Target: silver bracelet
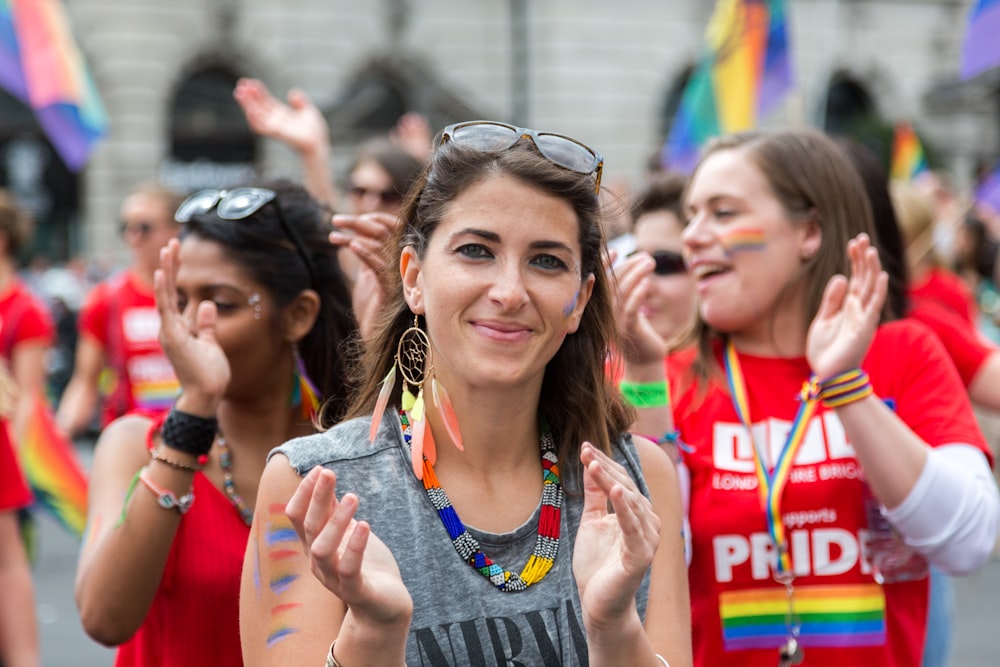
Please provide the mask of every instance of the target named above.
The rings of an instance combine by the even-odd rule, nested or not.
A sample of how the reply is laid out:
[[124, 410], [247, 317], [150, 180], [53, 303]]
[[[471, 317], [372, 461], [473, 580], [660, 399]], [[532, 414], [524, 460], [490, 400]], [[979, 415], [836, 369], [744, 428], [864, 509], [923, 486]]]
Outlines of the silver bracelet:
[[[667, 661], [663, 656], [659, 654], [655, 654], [655, 656], [660, 662], [664, 667], [670, 667], [668, 662]], [[338, 667], [340, 666], [335, 664], [337, 663], [334, 663], [334, 667]], [[328, 666], [329, 667], [329, 663]]]
[[[325, 667], [341, 667], [340, 663], [336, 659], [334, 655], [334, 648], [336, 643], [335, 639], [331, 644], [330, 648], [328, 652], [326, 660]], [[405, 661], [403, 667], [407, 667]], [[659, 659], [663, 660], [662, 658]]]
[[336, 641], [335, 639], [331, 644], [330, 648], [328, 652], [326, 660], [325, 667], [341, 667], [334, 656], [334, 648]]

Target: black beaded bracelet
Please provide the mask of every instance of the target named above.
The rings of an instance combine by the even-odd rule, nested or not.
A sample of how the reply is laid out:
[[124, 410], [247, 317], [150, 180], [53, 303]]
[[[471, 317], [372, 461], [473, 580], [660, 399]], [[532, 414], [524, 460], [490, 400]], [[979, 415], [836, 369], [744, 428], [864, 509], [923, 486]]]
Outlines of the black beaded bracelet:
[[216, 435], [218, 423], [215, 417], [205, 418], [189, 414], [179, 410], [174, 407], [170, 412], [163, 424], [161, 434], [163, 444], [167, 447], [196, 456], [204, 456], [210, 451]]

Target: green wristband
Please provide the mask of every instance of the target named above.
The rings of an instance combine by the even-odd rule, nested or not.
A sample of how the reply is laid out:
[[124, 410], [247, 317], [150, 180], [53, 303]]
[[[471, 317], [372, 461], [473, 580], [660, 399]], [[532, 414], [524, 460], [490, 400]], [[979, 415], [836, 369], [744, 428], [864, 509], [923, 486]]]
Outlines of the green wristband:
[[620, 382], [619, 387], [625, 401], [636, 408], [653, 408], [669, 406], [669, 395], [667, 381], [663, 381], [644, 383], [636, 383], [625, 381]]

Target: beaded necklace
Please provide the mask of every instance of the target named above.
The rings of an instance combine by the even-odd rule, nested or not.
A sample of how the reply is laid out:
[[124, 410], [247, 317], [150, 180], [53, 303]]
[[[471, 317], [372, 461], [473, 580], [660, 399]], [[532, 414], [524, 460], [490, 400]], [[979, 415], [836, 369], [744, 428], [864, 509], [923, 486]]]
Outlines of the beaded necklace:
[[216, 441], [220, 451], [219, 456], [219, 460], [223, 475], [225, 492], [243, 520], [248, 526], [252, 525], [254, 513], [252, 508], [247, 507], [236, 492], [232, 474], [232, 459], [230, 450], [223, 435], [219, 433]]
[[[509, 571], [496, 564], [484, 554], [477, 540], [468, 533], [436, 477], [433, 467], [427, 458], [423, 457], [423, 484], [429, 499], [439, 515], [459, 556], [502, 592], [515, 592], [524, 590], [529, 586], [542, 580], [552, 567], [559, 548], [561, 506], [563, 501], [563, 491], [559, 476], [558, 461], [554, 439], [544, 423], [541, 432], [541, 459], [543, 471], [543, 489], [537, 537], [532, 554], [520, 574]], [[412, 430], [405, 412], [400, 411], [400, 420], [406, 445], [410, 446]]]

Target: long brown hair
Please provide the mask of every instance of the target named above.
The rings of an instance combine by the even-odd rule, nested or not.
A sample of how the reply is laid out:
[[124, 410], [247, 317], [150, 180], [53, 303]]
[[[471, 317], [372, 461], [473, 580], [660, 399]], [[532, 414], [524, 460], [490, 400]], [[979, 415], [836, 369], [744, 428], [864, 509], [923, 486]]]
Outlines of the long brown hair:
[[[750, 132], [719, 138], [708, 145], [691, 179], [693, 181], [701, 165], [713, 155], [723, 151], [742, 151], [761, 172], [789, 219], [795, 222], [814, 221], [822, 230], [821, 246], [814, 256], [804, 261], [792, 285], [804, 284], [803, 317], [808, 326], [817, 313], [828, 281], [836, 274], [850, 276], [850, 263], [846, 251], [846, 243], [860, 233], [866, 233], [874, 242], [876, 238], [869, 201], [861, 179], [856, 170], [834, 141], [818, 131], [799, 129], [769, 133]], [[718, 368], [712, 350], [712, 340], [725, 339], [725, 334], [713, 330], [699, 317], [696, 329], [687, 341], [697, 340], [699, 351], [696, 369], [702, 378]]]
[[[577, 331], [567, 337], [545, 370], [538, 413], [551, 428], [563, 454], [576, 455], [584, 439], [605, 450], [630, 426], [632, 414], [606, 376], [605, 363], [611, 349], [618, 346], [618, 332], [612, 301], [612, 286], [604, 269], [606, 249], [600, 223], [599, 206], [592, 177], [560, 168], [539, 155], [531, 142], [524, 139], [508, 150], [488, 154], [450, 143], [441, 146], [406, 198], [383, 277], [390, 297], [358, 367], [358, 391], [345, 417], [359, 417], [372, 413], [385, 374], [392, 367], [399, 337], [414, 321], [404, 297], [398, 268], [402, 249], [410, 245], [422, 259], [431, 237], [454, 199], [470, 187], [485, 179], [506, 174], [570, 204], [577, 215], [582, 256], [581, 278], [594, 274], [595, 284]], [[391, 401], [399, 405], [401, 388], [395, 387]]]

